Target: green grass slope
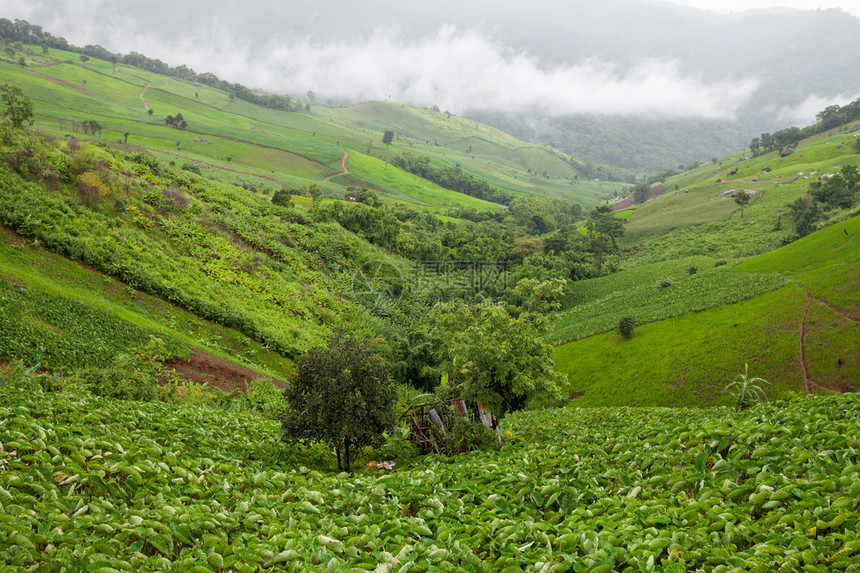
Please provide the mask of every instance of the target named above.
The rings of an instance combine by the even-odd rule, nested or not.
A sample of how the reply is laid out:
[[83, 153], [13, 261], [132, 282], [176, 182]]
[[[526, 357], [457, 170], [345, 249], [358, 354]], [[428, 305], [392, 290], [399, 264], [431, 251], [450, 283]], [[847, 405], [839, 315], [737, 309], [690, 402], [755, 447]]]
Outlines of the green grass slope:
[[188, 311], [124, 284], [93, 269], [47, 251], [5, 229], [0, 229], [0, 306], [0, 333], [3, 349], [0, 360], [21, 360], [26, 364], [38, 366], [52, 372], [65, 373], [87, 366], [105, 366], [118, 355], [143, 346], [149, 336], [157, 336], [166, 341], [173, 354], [185, 357], [194, 349], [200, 349], [267, 375], [283, 379], [291, 372], [291, 363], [278, 354], [239, 332], [201, 319]]
[[[610, 191], [608, 183], [580, 181], [576, 161], [554, 149], [528, 144], [476, 122], [420, 108], [377, 102], [347, 107], [314, 106], [300, 112], [282, 112], [253, 105], [208, 86], [159, 75], [125, 65], [114, 66], [95, 57], [82, 64], [74, 53], [52, 50], [43, 55], [40, 48], [32, 46], [8, 59], [0, 59], [0, 79], [21, 87], [36, 103], [37, 127], [63, 137], [72, 134], [70, 123], [61, 128], [60, 121], [97, 120], [103, 127], [102, 140], [124, 141], [128, 133], [128, 143], [173, 153], [177, 158], [196, 161], [229, 177], [230, 170], [244, 172], [251, 180], [270, 179], [275, 185], [304, 186], [339, 172], [343, 150], [356, 155], [367, 152], [368, 141], [372, 142], [371, 154], [383, 162], [394, 153], [409, 151], [429, 154], [517, 194], [547, 194], [574, 199], [588, 206]], [[350, 168], [356, 177], [332, 181], [328, 188], [333, 196], [342, 196], [349, 184], [366, 185], [394, 199], [434, 208], [452, 206], [498, 209], [497, 205], [476, 200], [419, 180], [393, 193], [390, 177], [379, 177], [375, 169], [363, 169], [368, 163], [357, 161]], [[185, 131], [166, 126], [164, 117], [181, 113], [189, 126]], [[381, 145], [382, 134], [385, 129], [395, 130], [399, 137], [389, 149]], [[18, 65], [18, 55], [25, 58], [26, 67]]]
[[[656, 285], [660, 277], [677, 277], [685, 265], [704, 261], [698, 258], [638, 266], [610, 276], [573, 285], [573, 292], [580, 304], [560, 314], [549, 335], [551, 340], [585, 338], [558, 347], [555, 352], [556, 366], [569, 377], [568, 394], [583, 394], [577, 405], [663, 405], [684, 406], [726, 404], [732, 400], [720, 391], [749, 362], [752, 373], [773, 383], [766, 391], [773, 398], [788, 390], [803, 392], [836, 392], [860, 390], [860, 324], [857, 318], [857, 294], [860, 290], [860, 253], [856, 237], [860, 231], [860, 218], [854, 217], [779, 249], [749, 260], [728, 271], [725, 266], [688, 276], [665, 288]], [[640, 323], [658, 321], [638, 327], [632, 339], [626, 341], [612, 331], [621, 315], [635, 315]], [[791, 280], [797, 284], [778, 288]]]
[[758, 272], [780, 272], [801, 284], [817, 299], [860, 322], [860, 254], [860, 217], [854, 217], [802, 238], [782, 248], [746, 261], [737, 266], [735, 270]]
[[471, 452], [457, 457], [431, 456], [396, 466], [393, 472], [359, 471], [353, 476], [327, 470], [332, 455], [319, 449], [291, 448], [280, 443], [278, 422], [199, 407], [181, 407], [0, 388], [0, 505], [0, 561], [8, 571], [58, 568], [146, 571], [235, 570], [341, 571], [356, 570], [521, 571], [524, 567], [560, 571], [641, 570], [646, 562], [661, 571], [709, 570], [725, 564], [740, 570], [775, 570], [780, 567], [813, 571], [853, 571], [860, 562], [860, 538], [857, 531], [860, 490], [858, 395], [792, 399], [738, 414], [728, 409], [563, 409], [518, 414], [504, 420], [505, 445], [498, 451]]
[[[620, 242], [622, 247], [639, 249], [642, 261], [666, 260], [686, 255], [707, 255], [722, 258], [739, 258], [767, 252], [779, 245], [784, 237], [791, 234], [792, 221], [787, 209], [788, 204], [806, 194], [810, 183], [822, 176], [837, 173], [845, 165], [860, 166], [860, 157], [853, 144], [856, 140], [847, 131], [846, 126], [803, 140], [796, 151], [784, 158], [775, 152], [751, 158], [736, 154], [669, 178], [665, 183], [667, 193], [636, 207], [627, 223], [625, 235]], [[731, 197], [718, 197], [730, 190], [756, 191], [742, 218], [740, 208]]]

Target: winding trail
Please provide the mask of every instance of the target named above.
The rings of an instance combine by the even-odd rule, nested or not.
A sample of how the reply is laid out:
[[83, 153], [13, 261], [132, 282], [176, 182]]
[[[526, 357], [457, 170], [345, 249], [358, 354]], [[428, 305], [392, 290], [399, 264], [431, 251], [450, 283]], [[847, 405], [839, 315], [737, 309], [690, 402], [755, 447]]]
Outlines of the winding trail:
[[808, 312], [812, 302], [811, 296], [807, 292], [807, 299], [803, 315], [802, 316], [800, 325], [799, 342], [799, 355], [805, 390], [807, 394], [811, 393], [810, 388], [811, 380], [805, 354], [805, 343], [806, 327], [805, 325]]
[[143, 105], [146, 111], [150, 111], [150, 109], [147, 102], [144, 97], [150, 85], [150, 82], [147, 82], [140, 94], [139, 97], [143, 103]]
[[342, 172], [326, 176], [322, 181], [325, 182], [334, 177], [346, 175], [350, 173], [346, 166], [346, 162], [348, 157], [348, 153], [346, 149], [342, 148], [344, 152], [341, 162], [342, 168]]
[[835, 389], [818, 383], [813, 380], [808, 367], [808, 363], [806, 359], [805, 344], [805, 338], [807, 333], [806, 322], [809, 309], [814, 301], [826, 307], [841, 317], [856, 324], [858, 321], [849, 315], [834, 306], [825, 299], [814, 297], [806, 287], [797, 283], [798, 285], [802, 287], [807, 298], [805, 308], [800, 322], [799, 345], [799, 355], [805, 390], [810, 395], [812, 387], [828, 392], [838, 394], [844, 391], [840, 389]]

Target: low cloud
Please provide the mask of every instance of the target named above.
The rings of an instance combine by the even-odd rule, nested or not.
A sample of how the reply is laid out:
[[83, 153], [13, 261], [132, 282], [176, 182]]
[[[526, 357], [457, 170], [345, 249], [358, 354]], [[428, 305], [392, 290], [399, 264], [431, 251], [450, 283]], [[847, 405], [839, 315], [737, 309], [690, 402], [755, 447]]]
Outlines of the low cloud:
[[830, 105], [844, 105], [860, 98], [860, 92], [853, 94], [843, 94], [832, 96], [824, 96], [817, 94], [813, 94], [809, 96], [802, 102], [796, 106], [774, 108], [765, 111], [771, 111], [778, 122], [793, 125], [808, 125], [816, 122], [816, 115]]
[[[428, 107], [435, 105], [455, 113], [480, 112], [533, 113], [548, 116], [583, 114], [631, 117], [733, 119], [756, 91], [759, 83], [753, 79], [709, 79], [682, 70], [679, 62], [645, 59], [626, 67], [595, 59], [550, 68], [533, 55], [512, 50], [499, 41], [484, 34], [447, 25], [430, 35], [405, 40], [396, 30], [346, 41], [316, 41], [310, 38], [286, 41], [273, 39], [264, 44], [257, 39], [239, 37], [236, 30], [215, 26], [187, 30], [182, 36], [160, 37], [157, 30], [131, 29], [100, 0], [79, 0], [75, 26], [62, 17], [63, 10], [53, 11], [50, 22], [41, 22], [45, 29], [79, 44], [98, 43], [116, 52], [136, 51], [175, 65], [185, 64], [199, 72], [211, 71], [223, 79], [274, 92], [301, 96], [311, 89], [321, 98], [344, 102], [387, 100]], [[32, 9], [23, 11], [22, 16], [38, 17], [44, 14]], [[87, 19], [82, 12], [100, 12], [100, 18]]]
[[[538, 59], [525, 53], [516, 53], [482, 35], [446, 26], [433, 35], [407, 42], [391, 34], [377, 34], [362, 41], [317, 43], [308, 39], [292, 43], [252, 48], [239, 44], [223, 30], [216, 40], [185, 40], [172, 44], [149, 45], [148, 52], [176, 64], [179, 53], [183, 62], [199, 71], [211, 71], [223, 78], [275, 92], [297, 94], [312, 90], [320, 97], [341, 101], [388, 100], [421, 106], [434, 106], [456, 113], [477, 111], [502, 112], [531, 111], [552, 116], [583, 113], [625, 116], [690, 117], [733, 119], [737, 111], [751, 99], [759, 84], [753, 79], [713, 81], [682, 73], [678, 62], [645, 60], [625, 69], [610, 63], [591, 60], [579, 64], [545, 68]], [[142, 37], [139, 42], [151, 43]]]

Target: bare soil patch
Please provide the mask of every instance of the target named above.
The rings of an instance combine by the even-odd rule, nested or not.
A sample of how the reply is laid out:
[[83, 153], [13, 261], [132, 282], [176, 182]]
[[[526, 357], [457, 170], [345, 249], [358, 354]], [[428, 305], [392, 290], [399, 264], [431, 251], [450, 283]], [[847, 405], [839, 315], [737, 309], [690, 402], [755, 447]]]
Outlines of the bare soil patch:
[[237, 389], [243, 392], [247, 392], [249, 382], [259, 378], [270, 378], [278, 387], [284, 387], [285, 383], [281, 380], [272, 378], [254, 370], [208, 352], [195, 348], [191, 356], [187, 359], [175, 358], [165, 362], [165, 367], [173, 370], [181, 377], [199, 384], [205, 384], [210, 388], [218, 388], [226, 392], [230, 392]]

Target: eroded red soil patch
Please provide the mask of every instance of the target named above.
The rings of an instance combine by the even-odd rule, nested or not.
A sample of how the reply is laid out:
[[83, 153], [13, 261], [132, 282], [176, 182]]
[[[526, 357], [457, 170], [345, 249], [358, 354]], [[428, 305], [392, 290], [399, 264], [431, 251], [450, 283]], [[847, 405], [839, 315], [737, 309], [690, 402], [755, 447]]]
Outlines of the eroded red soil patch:
[[187, 359], [174, 358], [164, 363], [167, 370], [172, 369], [182, 378], [201, 384], [205, 384], [210, 388], [218, 388], [226, 392], [230, 392], [237, 389], [243, 392], [247, 392], [249, 383], [255, 379], [262, 378], [270, 378], [278, 387], [284, 387], [284, 382], [270, 377], [246, 367], [223, 358], [199, 349], [194, 349], [192, 355]]

